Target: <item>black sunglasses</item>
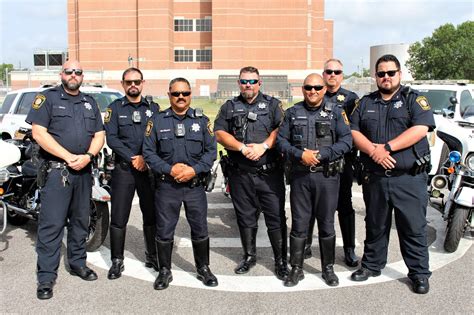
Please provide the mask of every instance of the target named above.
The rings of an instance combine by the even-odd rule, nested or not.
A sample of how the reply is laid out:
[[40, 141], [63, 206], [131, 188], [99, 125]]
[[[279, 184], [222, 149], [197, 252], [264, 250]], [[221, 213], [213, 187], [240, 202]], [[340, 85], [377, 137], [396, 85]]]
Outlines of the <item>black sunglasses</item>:
[[325, 87], [322, 85], [305, 85], [303, 86], [304, 90], [309, 91], [311, 91], [312, 89], [316, 89], [314, 90], [319, 91], [323, 89]]
[[81, 76], [83, 74], [83, 70], [81, 69], [65, 69], [64, 68], [63, 73], [67, 75], [72, 75], [73, 73], [78, 76]]
[[253, 85], [259, 82], [259, 80], [257, 79], [253, 79], [247, 80], [245, 79], [241, 79], [239, 80], [240, 84], [245, 85], [248, 83], [252, 85]]
[[327, 69], [323, 71], [328, 75], [331, 75], [333, 72], [335, 75], [339, 75], [342, 74], [343, 71], [341, 70], [337, 70]]
[[125, 80], [123, 81], [127, 86], [131, 86], [133, 83], [136, 87], [137, 86], [141, 85], [142, 81], [143, 80]]
[[173, 92], [170, 92], [170, 96], [171, 95], [175, 97], [179, 97], [180, 95], [184, 95], [182, 96], [187, 97], [191, 95], [191, 91], [177, 91]]
[[388, 71], [380, 71], [376, 72], [377, 77], [382, 78], [384, 78], [387, 73], [389, 77], [394, 77], [399, 70], [390, 70]]

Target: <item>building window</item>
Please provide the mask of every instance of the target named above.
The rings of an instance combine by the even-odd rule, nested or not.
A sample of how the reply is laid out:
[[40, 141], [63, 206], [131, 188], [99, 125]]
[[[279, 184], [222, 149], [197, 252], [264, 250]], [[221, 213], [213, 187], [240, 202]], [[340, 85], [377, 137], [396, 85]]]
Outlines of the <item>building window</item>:
[[210, 50], [196, 50], [196, 61], [199, 62], [211, 62], [212, 60], [212, 51]]
[[189, 31], [189, 32], [193, 31], [193, 20], [191, 19], [175, 19], [174, 22], [174, 31], [179, 32], [185, 32]]
[[201, 32], [211, 32], [212, 30], [212, 20], [210, 19], [196, 19], [196, 31]]
[[174, 53], [175, 57], [174, 58], [175, 62], [193, 62], [193, 50], [175, 50]]

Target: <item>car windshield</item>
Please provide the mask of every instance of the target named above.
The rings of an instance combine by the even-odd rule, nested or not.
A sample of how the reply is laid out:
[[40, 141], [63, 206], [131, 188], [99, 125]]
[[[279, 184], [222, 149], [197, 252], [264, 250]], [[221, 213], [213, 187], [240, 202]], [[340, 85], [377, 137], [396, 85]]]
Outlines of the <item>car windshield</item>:
[[431, 106], [433, 113], [438, 114], [443, 114], [443, 109], [447, 109], [452, 105], [449, 99], [456, 96], [456, 91], [444, 90], [435, 90], [419, 89], [419, 92], [427, 98]]
[[99, 108], [101, 112], [104, 112], [109, 104], [113, 102], [115, 100], [122, 97], [121, 93], [115, 92], [109, 92], [99, 91], [95, 92], [87, 91], [85, 93], [93, 97], [97, 103]]

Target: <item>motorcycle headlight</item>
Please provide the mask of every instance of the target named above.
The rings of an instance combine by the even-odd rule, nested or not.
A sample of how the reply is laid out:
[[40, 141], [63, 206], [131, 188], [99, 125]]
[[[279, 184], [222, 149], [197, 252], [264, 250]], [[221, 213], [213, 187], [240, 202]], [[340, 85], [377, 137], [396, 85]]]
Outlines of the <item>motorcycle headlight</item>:
[[3, 183], [9, 180], [10, 176], [10, 174], [8, 170], [4, 168], [0, 168], [0, 184], [4, 184]]
[[468, 155], [465, 161], [466, 166], [472, 171], [474, 171], [474, 153], [472, 153]]

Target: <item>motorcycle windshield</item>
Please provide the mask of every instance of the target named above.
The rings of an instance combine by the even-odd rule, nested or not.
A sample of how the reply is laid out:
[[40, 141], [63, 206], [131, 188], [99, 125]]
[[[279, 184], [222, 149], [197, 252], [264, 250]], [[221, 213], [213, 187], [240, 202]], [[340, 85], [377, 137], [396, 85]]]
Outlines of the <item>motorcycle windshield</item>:
[[0, 156], [0, 167], [5, 167], [9, 165], [11, 165], [19, 161], [21, 156], [21, 153], [19, 149], [14, 144], [8, 143], [2, 140], [0, 140], [0, 152], [3, 152]]

